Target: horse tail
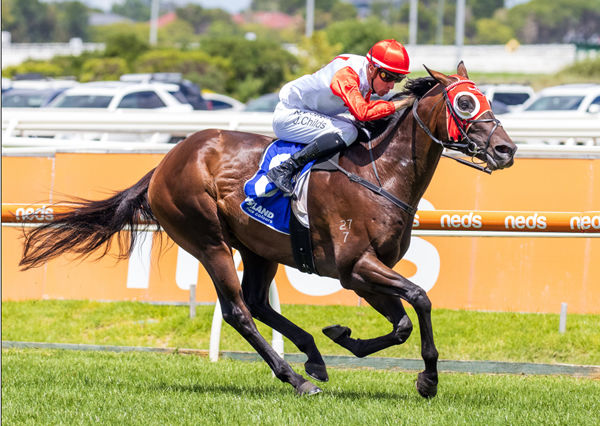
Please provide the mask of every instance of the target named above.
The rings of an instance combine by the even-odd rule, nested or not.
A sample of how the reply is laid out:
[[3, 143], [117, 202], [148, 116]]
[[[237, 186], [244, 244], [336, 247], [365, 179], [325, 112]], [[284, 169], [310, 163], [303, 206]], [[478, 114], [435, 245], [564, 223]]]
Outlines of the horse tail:
[[[155, 169], [153, 169], [134, 185], [106, 199], [97, 201], [82, 199], [76, 199], [74, 209], [64, 213], [56, 214], [53, 220], [29, 231], [25, 232], [23, 256], [19, 264], [23, 270], [37, 267], [47, 261], [68, 252], [77, 254], [80, 259], [88, 256], [95, 250], [104, 246], [97, 259], [101, 259], [108, 253], [116, 233], [119, 250], [118, 259], [127, 258], [133, 250], [138, 232], [135, 225], [141, 222], [150, 226], [159, 224], [151, 209], [148, 199], [148, 189], [150, 181]], [[128, 239], [124, 230], [130, 230]]]

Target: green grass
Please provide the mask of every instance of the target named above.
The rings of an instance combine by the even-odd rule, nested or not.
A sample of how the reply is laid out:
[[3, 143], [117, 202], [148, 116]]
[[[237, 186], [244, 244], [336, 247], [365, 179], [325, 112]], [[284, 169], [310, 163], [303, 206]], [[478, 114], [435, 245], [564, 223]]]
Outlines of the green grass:
[[392, 371], [330, 369], [330, 382], [322, 385], [323, 393], [309, 397], [298, 397], [290, 386], [273, 378], [266, 364], [235, 361], [220, 361], [216, 364], [196, 356], [141, 353], [119, 353], [48, 350], [2, 350], [2, 424], [136, 424], [302, 425], [306, 424], [329, 425], [430, 425], [435, 424], [528, 425], [539, 424], [597, 425], [600, 414], [600, 381], [565, 377], [446, 374], [441, 376], [438, 396], [430, 400], [422, 399], [414, 389], [415, 374]]
[[[196, 319], [189, 320], [187, 306], [161, 306], [132, 302], [117, 302], [107, 303], [84, 301], [27, 301], [27, 302], [2, 302], [2, 340], [17, 341], [208, 349], [213, 306], [198, 306]], [[568, 315], [566, 334], [558, 333], [558, 314], [526, 314], [444, 310], [439, 309], [432, 312], [435, 339], [441, 359], [460, 360], [479, 360], [600, 365], [600, 315]], [[371, 307], [284, 305], [281, 310], [290, 319], [313, 335], [322, 353], [329, 355], [350, 355], [347, 351], [332, 342], [321, 333], [321, 327], [337, 323], [352, 327], [353, 337], [368, 338], [388, 333], [391, 325]], [[418, 324], [414, 311], [407, 309], [415, 327], [412, 335], [405, 344], [379, 352], [374, 356], [408, 358], [420, 358], [420, 342]], [[224, 323], [220, 349], [227, 351], [255, 351], [229, 326]], [[270, 341], [270, 328], [258, 323], [260, 332]], [[298, 349], [285, 339], [286, 353], [298, 353]]]

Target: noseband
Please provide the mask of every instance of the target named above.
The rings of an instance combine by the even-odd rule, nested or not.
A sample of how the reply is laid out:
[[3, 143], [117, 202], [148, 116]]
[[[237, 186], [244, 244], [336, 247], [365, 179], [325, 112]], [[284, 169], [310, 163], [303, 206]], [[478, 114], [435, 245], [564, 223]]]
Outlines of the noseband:
[[[489, 103], [483, 94], [477, 90], [472, 82], [463, 78], [458, 76], [459, 80], [448, 87], [444, 87], [443, 93], [443, 98], [446, 104], [447, 111], [458, 131], [456, 140], [449, 136], [449, 141], [443, 141], [435, 137], [431, 131], [418, 115], [418, 105], [419, 99], [415, 99], [412, 109], [413, 115], [416, 121], [426, 134], [435, 142], [441, 145], [442, 147], [460, 152], [471, 157], [471, 161], [467, 161], [463, 159], [443, 154], [441, 155], [454, 159], [454, 160], [484, 172], [491, 174], [492, 170], [487, 167], [487, 162], [483, 163], [476, 163], [476, 156], [483, 153], [486, 153], [490, 145], [492, 136], [500, 124], [500, 121], [496, 117], [485, 119], [477, 118], [491, 110]], [[477, 97], [483, 97], [485, 109], [471, 118], [461, 118], [450, 99], [449, 92], [459, 84], [473, 84], [473, 88], [476, 89]], [[494, 126], [487, 137], [485, 148], [481, 149], [468, 135], [468, 131], [473, 123], [493, 122]], [[438, 83], [427, 92], [424, 97], [441, 83]], [[434, 104], [431, 110], [441, 101], [441, 99]], [[448, 129], [452, 125], [448, 122]]]

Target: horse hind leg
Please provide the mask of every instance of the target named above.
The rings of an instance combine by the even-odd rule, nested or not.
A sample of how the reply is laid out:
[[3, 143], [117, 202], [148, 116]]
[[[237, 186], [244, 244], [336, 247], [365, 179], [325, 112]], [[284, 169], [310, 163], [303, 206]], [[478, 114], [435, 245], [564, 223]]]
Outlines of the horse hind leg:
[[271, 368], [277, 378], [284, 382], [290, 383], [299, 395], [321, 393], [321, 389], [295, 372], [287, 362], [280, 357], [259, 332], [243, 299], [242, 292], [229, 247], [224, 244], [211, 250], [204, 250], [200, 258], [215, 285], [221, 306], [224, 320], [243, 336]]
[[305, 364], [305, 371], [310, 377], [323, 382], [329, 381], [325, 363], [315, 343], [313, 336], [274, 310], [268, 302], [268, 291], [277, 270], [278, 265], [259, 256], [252, 252], [242, 249], [241, 253], [244, 266], [244, 272], [242, 282], [242, 288], [245, 301], [253, 317], [286, 336], [298, 349], [307, 355], [307, 360]]
[[372, 293], [365, 293], [358, 293], [362, 297], [375, 309], [390, 321], [393, 326], [393, 330], [388, 334], [374, 338], [368, 339], [357, 339], [350, 337], [352, 330], [348, 327], [338, 325], [334, 325], [323, 328], [322, 332], [336, 343], [345, 348], [358, 357], [364, 357], [392, 346], [404, 343], [408, 338], [412, 332], [413, 326], [399, 298]]

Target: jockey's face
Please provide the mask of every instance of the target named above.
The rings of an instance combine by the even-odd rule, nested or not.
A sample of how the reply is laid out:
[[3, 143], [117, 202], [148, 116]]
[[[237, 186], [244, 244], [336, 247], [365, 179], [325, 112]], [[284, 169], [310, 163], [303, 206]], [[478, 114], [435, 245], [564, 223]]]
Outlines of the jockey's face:
[[394, 81], [387, 82], [381, 79], [378, 68], [374, 67], [373, 65], [369, 64], [370, 79], [372, 82], [372, 91], [379, 96], [383, 96], [387, 94], [394, 87], [395, 83]]

